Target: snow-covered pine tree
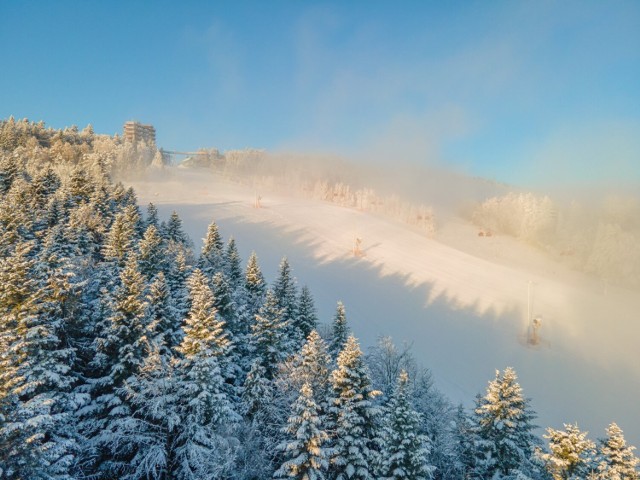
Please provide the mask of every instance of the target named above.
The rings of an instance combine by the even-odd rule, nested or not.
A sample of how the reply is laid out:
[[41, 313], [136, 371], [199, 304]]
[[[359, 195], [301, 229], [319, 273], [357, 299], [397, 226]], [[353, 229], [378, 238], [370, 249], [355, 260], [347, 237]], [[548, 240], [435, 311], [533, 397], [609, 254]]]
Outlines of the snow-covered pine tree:
[[243, 278], [243, 273], [241, 263], [241, 259], [237, 249], [235, 240], [232, 236], [228, 241], [224, 255], [224, 270], [230, 286], [234, 290], [242, 284]]
[[74, 205], [76, 206], [89, 201], [93, 192], [93, 183], [90, 178], [88, 172], [83, 168], [79, 166], [76, 166], [71, 173], [71, 174], [65, 187], [72, 200]]
[[239, 387], [246, 372], [243, 369], [243, 359], [240, 357], [247, 352], [246, 337], [240, 330], [238, 318], [239, 309], [230, 286], [223, 272], [219, 271], [214, 275], [211, 285], [214, 301], [214, 307], [225, 324], [225, 327], [228, 338], [234, 346], [230, 354], [229, 361], [226, 370], [223, 372], [225, 381]]
[[202, 478], [220, 478], [228, 474], [233, 463], [233, 448], [227, 437], [234, 422], [240, 419], [234, 410], [227, 394], [223, 375], [231, 345], [226, 333], [224, 323], [218, 316], [214, 306], [214, 300], [206, 278], [202, 272], [196, 269], [189, 279], [191, 305], [184, 329], [184, 338], [178, 349], [182, 357], [176, 366], [177, 394], [181, 402], [178, 411], [181, 420], [175, 446], [176, 462], [172, 478], [183, 480], [194, 480]]
[[164, 264], [166, 260], [166, 255], [163, 248], [163, 240], [155, 226], [151, 225], [145, 231], [143, 237], [138, 246], [139, 250], [138, 258], [140, 272], [146, 277], [148, 281], [152, 281], [153, 277], [164, 270]]
[[113, 262], [121, 267], [124, 266], [127, 256], [134, 251], [135, 241], [135, 225], [130, 222], [131, 218], [128, 218], [125, 213], [117, 213], [107, 236], [103, 249], [103, 255], [105, 260]]
[[118, 435], [120, 424], [132, 416], [132, 411], [122, 387], [137, 374], [149, 352], [149, 342], [146, 336], [148, 320], [148, 307], [145, 297], [146, 282], [138, 268], [138, 261], [135, 255], [130, 255], [120, 275], [118, 284], [112, 297], [103, 298], [105, 316], [97, 325], [98, 332], [94, 340], [93, 352], [94, 356], [89, 365], [90, 371], [97, 376], [89, 380], [91, 402], [79, 411], [83, 433], [88, 440], [79, 469], [92, 472], [98, 478], [110, 478], [127, 468], [127, 464], [134, 452], [121, 449], [122, 440]]
[[434, 468], [428, 465], [427, 461], [429, 450], [427, 437], [420, 433], [421, 415], [411, 406], [411, 394], [408, 374], [402, 370], [398, 379], [396, 387], [385, 408], [384, 424], [382, 436], [379, 477], [390, 480], [423, 480], [430, 479]]
[[268, 380], [273, 380], [278, 369], [278, 365], [293, 353], [290, 339], [287, 335], [288, 331], [286, 322], [283, 319], [283, 310], [278, 306], [278, 302], [274, 293], [270, 290], [267, 290], [265, 302], [256, 316], [252, 326], [249, 340], [254, 357], [261, 359], [261, 364], [265, 370], [265, 375]]
[[607, 437], [601, 441], [599, 448], [599, 454], [600, 460], [597, 467], [597, 476], [598, 480], [638, 480], [640, 476], [638, 469], [640, 461], [633, 452], [635, 447], [627, 445], [622, 431], [616, 423], [611, 423], [606, 430]]
[[319, 408], [314, 399], [313, 391], [309, 383], [305, 383], [300, 390], [300, 395], [292, 407], [292, 412], [288, 420], [288, 424], [283, 430], [286, 435], [285, 440], [278, 448], [283, 452], [284, 461], [278, 470], [274, 473], [274, 478], [292, 478], [300, 480], [324, 480], [328, 469], [328, 460], [329, 454], [325, 446], [329, 437], [322, 427], [322, 421], [319, 415]]
[[297, 313], [298, 317], [297, 324], [303, 338], [307, 339], [311, 332], [317, 329], [318, 319], [313, 297], [308, 286], [304, 285], [301, 290], [297, 304]]
[[214, 220], [208, 225], [206, 237], [203, 240], [203, 245], [197, 265], [200, 270], [209, 278], [213, 278], [215, 273], [223, 270], [224, 262], [224, 252], [222, 239], [217, 225]]
[[168, 263], [166, 275], [166, 279], [170, 290], [172, 299], [177, 312], [178, 318], [184, 319], [189, 311], [189, 297], [187, 281], [191, 272], [191, 268], [188, 264], [184, 251], [179, 251], [176, 256], [172, 258], [172, 261]]
[[242, 391], [241, 399], [242, 403], [242, 414], [252, 421], [259, 421], [264, 417], [263, 413], [267, 405], [273, 401], [273, 382], [267, 378], [267, 372], [263, 364], [262, 358], [258, 357], [254, 359], [246, 378]]
[[449, 463], [451, 471], [451, 476], [446, 478], [457, 478], [466, 479], [471, 478], [471, 474], [475, 466], [475, 460], [477, 456], [475, 452], [475, 444], [474, 440], [473, 427], [468, 414], [460, 403], [455, 411], [453, 418], [451, 441], [451, 460]]
[[349, 336], [343, 349], [338, 356], [336, 370], [332, 371], [333, 401], [330, 408], [331, 426], [333, 433], [331, 452], [330, 478], [337, 480], [357, 479], [362, 480], [370, 480], [376, 478], [374, 469], [379, 460], [379, 428], [380, 412], [373, 402], [379, 392], [372, 389], [370, 381], [358, 342], [353, 336]]
[[534, 450], [539, 441], [532, 432], [536, 428], [532, 422], [536, 416], [529, 406], [529, 400], [524, 397], [515, 372], [510, 366], [501, 373], [496, 370], [496, 378], [489, 382], [486, 395], [478, 398], [473, 418], [476, 441], [476, 450], [478, 454], [474, 471], [474, 478], [504, 478], [518, 474], [531, 475], [535, 467], [532, 461]]
[[45, 208], [51, 196], [60, 188], [61, 184], [60, 178], [49, 165], [48, 166], [41, 171], [36, 173], [31, 182], [30, 191], [35, 205], [40, 211]]
[[149, 324], [147, 329], [149, 340], [160, 352], [168, 357], [172, 356], [171, 352], [173, 348], [179, 344], [182, 339], [181, 320], [173, 302], [169, 288], [163, 273], [159, 272], [149, 287], [147, 298], [147, 302], [149, 306], [148, 315]]
[[281, 372], [285, 377], [278, 384], [286, 390], [294, 390], [298, 395], [300, 387], [308, 382], [314, 394], [314, 400], [318, 406], [320, 415], [325, 415], [331, 399], [332, 389], [330, 376], [331, 370], [331, 359], [325, 342], [315, 329], [309, 335], [305, 343], [298, 354], [290, 362], [290, 368], [286, 371]]
[[217, 271], [211, 280], [211, 289], [214, 296], [214, 305], [219, 315], [222, 317], [226, 324], [228, 329], [233, 330], [235, 329], [235, 313], [237, 308], [233, 299], [231, 287], [226, 276], [222, 271]]
[[69, 472], [77, 447], [77, 431], [73, 412], [81, 399], [70, 391], [77, 380], [74, 370], [75, 353], [67, 344], [68, 328], [65, 310], [71, 300], [72, 290], [65, 272], [60, 268], [53, 269], [44, 267], [38, 276], [35, 259], [29, 258], [31, 244], [18, 244], [14, 255], [0, 260], [0, 470], [2, 478], [19, 479], [70, 479]]
[[166, 240], [188, 248], [191, 242], [186, 234], [183, 229], [182, 221], [176, 211], [173, 211], [165, 227], [161, 233]]
[[266, 290], [266, 285], [265, 280], [258, 263], [257, 255], [253, 251], [249, 258], [245, 274], [245, 287], [247, 299], [246, 301], [248, 309], [248, 313], [251, 319], [258, 313], [263, 304]]
[[159, 233], [160, 225], [157, 207], [153, 203], [149, 203], [147, 207], [146, 214], [146, 227], [154, 226]]
[[587, 438], [588, 432], [581, 432], [577, 425], [565, 424], [565, 430], [556, 430], [552, 428], [547, 428], [547, 434], [543, 436], [549, 441], [549, 453], [539, 451], [538, 455], [544, 463], [547, 470], [554, 480], [565, 480], [581, 478], [586, 478], [593, 468], [593, 463], [595, 452], [595, 444]]
[[169, 355], [153, 344], [151, 351], [135, 376], [129, 379], [121, 390], [131, 407], [133, 415], [119, 422], [115, 435], [122, 440], [116, 447], [129, 452], [130, 460], [121, 468], [118, 479], [127, 480], [168, 480], [176, 460], [174, 445], [175, 439], [181, 420], [177, 408], [181, 400], [177, 395], [174, 366]]
[[135, 233], [136, 241], [140, 239], [143, 235], [146, 228], [141, 216], [140, 210], [137, 204], [137, 200], [135, 196], [135, 192], [131, 188], [126, 191], [131, 193], [135, 203], [128, 203], [123, 211], [128, 223], [132, 225]]
[[287, 329], [290, 339], [295, 340], [300, 346], [304, 339], [301, 335], [297, 320], [297, 290], [295, 278], [293, 277], [290, 265], [286, 257], [283, 257], [279, 266], [279, 271], [278, 276], [274, 284], [273, 291], [277, 300], [277, 307], [282, 310], [282, 320], [287, 323]]
[[345, 308], [342, 302], [338, 301], [335, 313], [331, 327], [331, 339], [329, 345], [329, 351], [333, 357], [335, 359], [343, 349], [350, 334], [350, 330], [348, 326], [346, 315]]

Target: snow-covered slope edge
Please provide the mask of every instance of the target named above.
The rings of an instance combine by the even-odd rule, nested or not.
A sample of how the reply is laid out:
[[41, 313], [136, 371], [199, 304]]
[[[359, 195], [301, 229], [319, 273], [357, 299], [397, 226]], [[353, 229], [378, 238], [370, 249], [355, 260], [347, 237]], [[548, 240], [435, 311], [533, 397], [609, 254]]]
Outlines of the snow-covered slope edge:
[[[133, 183], [141, 203], [155, 202], [164, 214], [177, 209], [193, 239], [203, 237], [208, 223], [215, 218], [225, 236], [234, 235], [245, 259], [248, 245], [257, 250], [264, 272], [274, 272], [281, 257], [287, 254], [301, 283], [308, 283], [315, 293], [322, 319], [329, 320], [337, 299], [345, 301], [351, 325], [365, 345], [373, 343], [378, 335], [392, 335], [397, 342], [412, 341], [417, 355], [432, 370], [440, 388], [454, 400], [470, 404], [475, 394], [483, 390], [495, 369], [515, 366], [526, 392], [540, 416], [539, 425], [560, 427], [563, 422], [576, 422], [599, 437], [607, 424], [614, 420], [622, 426], [630, 443], [640, 444], [640, 419], [637, 413], [637, 400], [640, 396], [640, 356], [638, 352], [640, 295], [611, 287], [605, 292], [598, 282], [556, 266], [504, 238], [495, 240], [496, 251], [475, 248], [479, 240], [470, 226], [447, 224], [439, 240], [428, 239], [404, 226], [365, 213], [320, 202], [282, 196], [263, 196], [261, 209], [253, 208], [255, 191], [220, 180], [206, 172], [173, 169], [161, 178]], [[542, 317], [538, 346], [527, 346], [528, 291], [531, 295], [531, 313]], [[352, 252], [355, 238], [361, 238], [364, 256], [355, 259]], [[457, 241], [443, 243], [454, 235]]]

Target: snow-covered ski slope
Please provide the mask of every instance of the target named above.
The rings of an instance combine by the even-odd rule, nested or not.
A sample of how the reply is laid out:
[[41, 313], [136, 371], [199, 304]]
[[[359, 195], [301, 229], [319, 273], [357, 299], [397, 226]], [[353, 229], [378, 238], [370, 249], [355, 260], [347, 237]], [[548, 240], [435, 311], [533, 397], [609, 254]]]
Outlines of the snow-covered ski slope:
[[[350, 325], [365, 347], [374, 343], [379, 335], [391, 335], [397, 343], [411, 342], [417, 358], [432, 370], [437, 386], [453, 400], [470, 406], [476, 393], [483, 392], [496, 369], [514, 366], [538, 416], [539, 426], [562, 427], [562, 423], [575, 423], [591, 432], [591, 438], [603, 437], [605, 425], [615, 420], [624, 430], [628, 441], [640, 447], [640, 293], [604, 285], [597, 280], [564, 268], [534, 250], [505, 237], [479, 237], [476, 229], [460, 220], [441, 221], [437, 235], [432, 240], [402, 224], [364, 212], [319, 201], [260, 192], [262, 208], [254, 208], [256, 191], [248, 187], [219, 179], [206, 170], [172, 169], [152, 179], [132, 182], [142, 206], [153, 201], [165, 218], [176, 209], [198, 249], [208, 224], [215, 219], [225, 237], [234, 236], [245, 262], [251, 250], [255, 250], [267, 279], [274, 279], [281, 256], [288, 256], [299, 283], [311, 286], [322, 320], [330, 322], [337, 299], [345, 303]], [[532, 337], [526, 311], [541, 319], [536, 345], [530, 345]], [[354, 239], [362, 238], [362, 257], [353, 256]]]

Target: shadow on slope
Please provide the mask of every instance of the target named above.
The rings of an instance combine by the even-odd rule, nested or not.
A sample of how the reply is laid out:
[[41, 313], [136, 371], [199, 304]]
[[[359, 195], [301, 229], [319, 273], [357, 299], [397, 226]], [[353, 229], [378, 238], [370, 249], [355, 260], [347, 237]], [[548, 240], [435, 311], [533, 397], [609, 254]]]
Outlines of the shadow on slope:
[[[528, 348], [521, 342], [528, 326], [523, 322], [525, 305], [514, 305], [500, 311], [483, 309], [476, 305], [462, 306], [453, 295], [437, 290], [428, 282], [417, 283], [410, 275], [383, 273], [383, 265], [374, 265], [365, 258], [356, 258], [346, 249], [342, 257], [318, 256], [322, 243], [303, 228], [284, 228], [267, 221], [254, 222], [235, 214], [226, 214], [219, 204], [203, 205], [159, 205], [162, 216], [166, 217], [175, 208], [184, 220], [186, 229], [193, 240], [202, 238], [210, 221], [215, 218], [225, 239], [234, 236], [242, 257], [246, 260], [253, 249], [258, 254], [262, 270], [268, 280], [273, 281], [281, 258], [287, 255], [300, 285], [308, 284], [314, 294], [321, 321], [327, 323], [331, 321], [337, 299], [345, 302], [350, 326], [365, 348], [372, 345], [380, 335], [391, 335], [397, 343], [411, 342], [417, 359], [432, 370], [437, 386], [454, 401], [470, 406], [476, 393], [484, 391], [495, 370], [513, 366], [519, 374], [525, 393], [532, 398], [541, 426], [561, 427], [562, 423], [576, 422], [592, 432], [593, 437], [600, 436], [609, 422], [616, 421], [624, 428], [628, 441], [640, 444], [640, 419], [636, 414], [636, 399], [640, 397], [640, 383], [631, 367], [613, 370], [577, 353], [560, 339], [545, 338], [546, 332], [540, 331], [544, 341], [536, 348]], [[196, 252], [202, 243], [196, 241]]]

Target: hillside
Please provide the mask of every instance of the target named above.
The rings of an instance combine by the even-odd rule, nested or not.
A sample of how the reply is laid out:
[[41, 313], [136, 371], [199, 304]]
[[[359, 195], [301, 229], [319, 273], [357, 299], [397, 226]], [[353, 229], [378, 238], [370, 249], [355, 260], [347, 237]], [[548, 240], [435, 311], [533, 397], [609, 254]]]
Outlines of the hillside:
[[[597, 437], [612, 419], [622, 425], [631, 444], [640, 444], [640, 419], [637, 414], [637, 400], [640, 396], [640, 371], [637, 349], [640, 327], [637, 318], [640, 302], [637, 292], [610, 286], [557, 264], [532, 249], [504, 236], [479, 237], [474, 227], [454, 217], [441, 219], [436, 237], [430, 238], [410, 227], [373, 214], [290, 195], [262, 194], [261, 208], [254, 208], [255, 190], [217, 177], [204, 170], [193, 171], [173, 168], [146, 180], [132, 182], [142, 204], [154, 202], [164, 217], [176, 209], [192, 238], [199, 238], [213, 218], [225, 236], [236, 235], [241, 255], [247, 259], [251, 248], [257, 251], [265, 272], [275, 274], [279, 258], [286, 254], [299, 277], [309, 284], [317, 298], [321, 319], [328, 322], [336, 298], [345, 301], [351, 326], [364, 345], [371, 345], [379, 335], [391, 335], [397, 342], [410, 341], [419, 359], [432, 370], [438, 386], [455, 401], [468, 403], [477, 392], [483, 391], [494, 370], [512, 366], [518, 371], [526, 394], [532, 398], [539, 425], [561, 427], [563, 423], [576, 422]], [[532, 337], [527, 319], [528, 290], [531, 289], [531, 315], [542, 319], [536, 340]], [[362, 256], [352, 255], [356, 237], [362, 239]]]

